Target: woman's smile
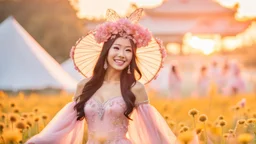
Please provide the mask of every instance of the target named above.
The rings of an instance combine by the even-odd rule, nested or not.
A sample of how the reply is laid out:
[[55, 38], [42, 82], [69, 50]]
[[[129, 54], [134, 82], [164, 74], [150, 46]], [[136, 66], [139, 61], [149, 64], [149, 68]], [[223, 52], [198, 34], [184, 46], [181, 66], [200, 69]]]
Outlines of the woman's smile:
[[119, 59], [118, 59], [114, 59], [115, 63], [119, 66], [121, 66], [127, 61]]

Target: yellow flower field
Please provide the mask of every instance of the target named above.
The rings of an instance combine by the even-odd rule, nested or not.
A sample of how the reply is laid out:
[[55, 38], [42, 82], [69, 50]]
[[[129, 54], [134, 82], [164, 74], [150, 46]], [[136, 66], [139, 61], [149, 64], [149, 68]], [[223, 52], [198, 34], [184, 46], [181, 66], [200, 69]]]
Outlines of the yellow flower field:
[[[153, 92], [149, 92], [150, 100], [151, 104], [156, 107], [166, 120], [170, 127], [181, 142], [181, 143], [188, 144], [193, 137], [193, 133], [197, 133], [201, 143], [228, 144], [252, 144], [256, 143], [256, 94], [238, 95], [229, 97], [219, 96], [211, 92], [208, 97], [196, 98], [173, 99], [168, 99], [161, 97], [156, 97], [157, 94]], [[65, 104], [72, 100], [72, 95], [62, 92], [57, 95], [49, 95], [31, 94], [27, 95], [20, 93], [14, 96], [8, 95], [3, 92], [0, 92], [0, 144], [11, 144], [24, 143], [29, 138], [42, 130], [44, 127]], [[86, 142], [86, 132], [84, 140]]]

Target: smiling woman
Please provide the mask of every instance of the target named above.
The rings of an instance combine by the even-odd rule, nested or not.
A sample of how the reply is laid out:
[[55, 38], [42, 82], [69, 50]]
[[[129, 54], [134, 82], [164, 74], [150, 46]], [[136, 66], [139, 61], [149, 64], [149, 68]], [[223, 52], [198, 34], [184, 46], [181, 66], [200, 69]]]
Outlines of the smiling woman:
[[[41, 133], [28, 140], [27, 144], [31, 143], [42, 144], [48, 143], [61, 144], [77, 144], [81, 143], [84, 131], [83, 126], [85, 121], [88, 126], [88, 139], [87, 144], [177, 144], [177, 139], [166, 122], [156, 109], [150, 103], [144, 85], [153, 79], [157, 74], [162, 66], [162, 61], [165, 56], [164, 49], [159, 41], [154, 38], [149, 31], [138, 24], [138, 21], [141, 16], [143, 9], [138, 9], [127, 18], [121, 18], [112, 10], [108, 10], [107, 15], [107, 22], [100, 25], [92, 32], [87, 35], [77, 42], [76, 46], [72, 48], [71, 56], [79, 72], [88, 77], [88, 71], [93, 70], [92, 75], [79, 83], [73, 101], [67, 104], [44, 129]], [[91, 68], [83, 63], [90, 63], [96, 59]], [[196, 135], [192, 144], [199, 143]], [[94, 51], [93, 47], [97, 47], [99, 51]], [[145, 50], [141, 55], [139, 49]], [[82, 58], [87, 56], [87, 60]]]

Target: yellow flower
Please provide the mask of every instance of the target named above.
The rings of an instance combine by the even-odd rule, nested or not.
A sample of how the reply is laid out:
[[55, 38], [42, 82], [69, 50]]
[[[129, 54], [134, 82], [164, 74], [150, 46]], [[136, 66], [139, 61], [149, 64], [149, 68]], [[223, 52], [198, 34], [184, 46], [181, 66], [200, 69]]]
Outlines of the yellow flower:
[[34, 111], [36, 113], [40, 110], [38, 108], [34, 108], [33, 112]]
[[221, 115], [217, 118], [220, 120], [223, 120], [224, 118], [225, 117]]
[[171, 128], [175, 126], [175, 122], [171, 121], [167, 121], [169, 126], [171, 127]]
[[187, 132], [180, 133], [178, 137], [178, 138], [180, 141], [181, 142], [184, 144], [188, 144], [193, 138], [193, 133], [190, 131], [185, 131]]
[[238, 122], [238, 124], [243, 125], [241, 124], [245, 124], [245, 120], [244, 119], [240, 119]]
[[34, 120], [34, 122], [38, 122], [39, 121], [39, 117], [35, 117]]
[[17, 129], [11, 130], [9, 129], [5, 131], [4, 130], [3, 137], [5, 141], [5, 143], [18, 143], [21, 139], [22, 141], [22, 137], [20, 133]]
[[202, 128], [197, 128], [196, 131], [197, 135], [198, 135], [203, 131]]
[[183, 128], [181, 127], [185, 126], [185, 124], [181, 122], [179, 123], [179, 127]]
[[202, 114], [199, 116], [199, 121], [204, 122], [208, 119], [207, 116], [208, 115]]
[[16, 108], [12, 111], [15, 113], [19, 113], [21, 111], [17, 108]]
[[25, 123], [21, 121], [20, 121], [16, 123], [16, 128], [24, 130], [22, 129], [25, 129]]
[[47, 120], [48, 119], [48, 115], [44, 113], [44, 115], [43, 113], [41, 117], [43, 120]]
[[19, 116], [17, 114], [11, 113], [9, 118], [11, 122], [16, 122], [17, 121]]
[[240, 108], [240, 106], [236, 106], [235, 109], [236, 110], [238, 111]]
[[221, 127], [225, 126], [227, 122], [224, 120], [220, 120], [219, 124]]
[[28, 116], [28, 114], [26, 113], [22, 113], [22, 117], [27, 118]]
[[5, 120], [6, 116], [6, 114], [2, 113], [0, 116], [2, 120]]
[[32, 123], [30, 119], [27, 119], [26, 122], [27, 125], [31, 127], [32, 125]]
[[256, 121], [256, 119], [255, 118], [251, 118], [246, 121], [249, 125], [250, 124], [255, 123]]
[[223, 136], [224, 138], [228, 138], [229, 137], [229, 133], [225, 133]]
[[0, 122], [0, 135], [3, 131], [4, 127], [4, 123]]
[[14, 108], [16, 105], [13, 101], [11, 104], [10, 102], [10, 107]]
[[188, 131], [189, 129], [189, 127], [187, 126], [183, 126], [182, 129], [184, 132]]
[[234, 130], [233, 129], [229, 129], [228, 133], [229, 132], [231, 134], [235, 133], [234, 132]]
[[253, 137], [252, 135], [247, 133], [242, 133], [244, 134], [240, 134], [238, 137], [238, 139], [237, 139], [240, 144], [247, 144], [252, 141]]
[[171, 116], [167, 113], [164, 113], [163, 116], [164, 117], [166, 121], [170, 120]]
[[189, 111], [189, 115], [193, 117], [199, 113], [200, 112], [196, 109], [194, 108], [190, 110]]

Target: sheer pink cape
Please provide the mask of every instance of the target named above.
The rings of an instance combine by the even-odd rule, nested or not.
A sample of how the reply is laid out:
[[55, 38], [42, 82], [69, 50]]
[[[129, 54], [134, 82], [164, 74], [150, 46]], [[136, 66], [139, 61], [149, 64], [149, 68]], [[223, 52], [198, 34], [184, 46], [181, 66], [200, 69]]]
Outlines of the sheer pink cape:
[[79, 144], [82, 142], [84, 130], [84, 120], [82, 121], [78, 121], [76, 120], [77, 116], [76, 117], [76, 112], [73, 108], [75, 104], [75, 102], [70, 102], [63, 107], [55, 116], [42, 131], [38, 134], [34, 136], [25, 143], [28, 144], [33, 144], [31, 143], [40, 144]]
[[[133, 144], [174, 144], [178, 143], [176, 137], [173, 133], [169, 128], [167, 124], [163, 118], [154, 107], [149, 104], [141, 104], [135, 108], [131, 116], [133, 120], [129, 122], [128, 131], [127, 136]], [[60, 110], [57, 114], [49, 123], [40, 133], [34, 136], [25, 143], [28, 144], [33, 144], [31, 143], [40, 144], [81, 144], [83, 140], [84, 130], [84, 120], [80, 121], [77, 121], [76, 111], [73, 108], [76, 102], [69, 102], [65, 107]], [[193, 141], [189, 144], [197, 144], [199, 139], [195, 136]]]

